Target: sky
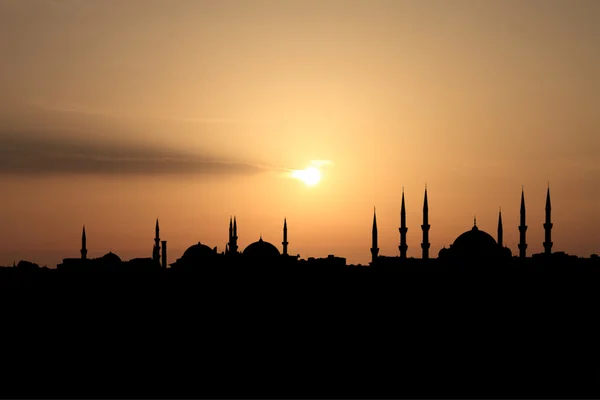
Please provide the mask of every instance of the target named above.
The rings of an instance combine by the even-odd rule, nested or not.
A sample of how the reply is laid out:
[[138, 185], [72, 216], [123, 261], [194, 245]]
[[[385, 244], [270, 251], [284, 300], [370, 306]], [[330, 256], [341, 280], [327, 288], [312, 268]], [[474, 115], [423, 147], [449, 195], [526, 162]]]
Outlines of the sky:
[[[0, 266], [24, 259], [54, 268], [65, 257], [79, 257], [81, 230], [86, 225], [88, 257], [99, 257], [111, 250], [123, 259], [152, 256], [155, 220], [159, 219], [162, 239], [168, 241], [168, 263], [175, 262], [188, 247], [199, 242], [224, 251], [230, 216], [237, 216], [240, 249], [262, 237], [281, 249], [283, 218], [287, 218], [289, 252], [304, 258], [334, 254], [354, 263], [369, 263], [373, 210], [376, 206], [380, 255], [398, 256], [401, 193], [404, 187], [407, 215], [408, 257], [421, 257], [423, 194], [427, 184], [432, 257], [474, 224], [496, 237], [498, 210], [502, 209], [505, 244], [517, 255], [520, 197], [523, 186], [526, 200], [528, 254], [542, 252], [545, 195], [550, 184], [554, 250], [587, 257], [600, 251], [600, 45], [600, 2], [593, 0], [361, 0], [0, 0], [0, 177], [3, 191], [0, 212]], [[321, 171], [321, 181], [309, 187], [292, 173], [313, 165]]]

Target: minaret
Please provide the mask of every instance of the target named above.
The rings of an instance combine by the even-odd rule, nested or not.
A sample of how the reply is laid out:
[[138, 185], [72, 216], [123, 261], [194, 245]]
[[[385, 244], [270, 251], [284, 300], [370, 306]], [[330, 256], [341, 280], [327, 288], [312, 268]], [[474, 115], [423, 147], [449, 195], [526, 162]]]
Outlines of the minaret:
[[428, 208], [427, 191], [427, 187], [425, 186], [424, 204], [423, 209], [423, 223], [421, 227], [423, 232], [423, 241], [421, 245], [422, 249], [422, 259], [429, 259], [429, 250], [430, 246], [428, 233], [429, 233], [430, 226], [428, 223]]
[[526, 223], [526, 215], [525, 208], [524, 191], [522, 187], [521, 205], [520, 210], [520, 223], [519, 227], [520, 237], [520, 242], [518, 246], [519, 250], [519, 254], [520, 258], [526, 258], [526, 251], [527, 247], [526, 240], [526, 232], [527, 228]]
[[498, 240], [497, 240], [499, 247], [503, 248], [503, 231], [502, 222], [501, 209], [499, 209], [498, 229], [497, 231], [498, 235]]
[[86, 259], [87, 257], [86, 238], [85, 226], [83, 226], [82, 237], [82, 247], [80, 251], [81, 253], [81, 259]]
[[155, 239], [154, 237], [155, 244], [153, 250], [153, 260], [156, 262], [160, 262], [160, 248], [161, 242], [159, 232], [159, 226], [158, 217], [156, 221], [155, 232]]
[[407, 227], [406, 226], [406, 214], [405, 205], [404, 192], [404, 188], [402, 188], [401, 214], [401, 227], [399, 228], [400, 236], [400, 244], [399, 248], [400, 252], [400, 259], [407, 259], [407, 248], [408, 248], [406, 240]]
[[162, 260], [161, 265], [163, 269], [167, 269], [167, 241], [162, 240], [164, 241], [160, 242], [162, 243]]
[[230, 247], [232, 243], [233, 232], [232, 217], [230, 216], [229, 232], [228, 241], [226, 247], [226, 254], [229, 254], [231, 251]]
[[548, 186], [546, 199], [545, 212], [545, 222], [543, 225], [545, 232], [545, 240], [543, 244], [544, 248], [546, 254], [550, 255], [553, 244], [551, 240], [551, 230], [553, 226], [551, 222], [551, 206], [550, 197], [549, 184]]
[[378, 245], [378, 237], [376, 220], [375, 207], [374, 209], [373, 225], [372, 232], [372, 246], [371, 250], [372, 258], [372, 263], [370, 264], [374, 265], [376, 262], [378, 255], [379, 250]]
[[230, 239], [229, 249], [232, 254], [236, 254], [238, 249], [237, 242], [238, 237], [237, 234], [237, 223], [236, 218], [234, 215], [233, 222], [233, 230]]
[[286, 218], [284, 218], [283, 235], [283, 243], [282, 241], [283, 249], [283, 255], [286, 256], [288, 255], [288, 251], [287, 249], [288, 245], [287, 236], [287, 225]]

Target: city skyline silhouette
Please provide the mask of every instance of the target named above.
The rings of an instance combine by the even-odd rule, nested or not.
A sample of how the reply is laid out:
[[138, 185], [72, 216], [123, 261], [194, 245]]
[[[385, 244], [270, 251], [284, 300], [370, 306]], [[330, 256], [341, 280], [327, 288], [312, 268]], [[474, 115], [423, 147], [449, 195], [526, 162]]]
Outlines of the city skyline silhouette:
[[298, 399], [481, 398], [600, 398], [600, 372], [597, 319], [600, 302], [600, 156], [600, 0], [0, 0], [0, 295], [2, 332], [0, 398]]
[[[470, 231], [480, 231], [506, 252], [506, 259], [517, 257], [529, 257], [533, 255], [557, 253], [582, 258], [598, 257], [598, 252], [587, 255], [571, 254], [559, 249], [553, 248], [552, 235], [553, 229], [550, 187], [548, 183], [544, 208], [545, 218], [542, 225], [544, 239], [542, 252], [532, 253], [528, 248], [527, 232], [528, 228], [526, 212], [525, 189], [521, 187], [521, 196], [518, 231], [519, 241], [515, 249], [505, 246], [505, 238], [501, 206], [498, 211], [498, 221], [497, 230], [494, 237], [484, 230], [477, 226], [476, 215], [473, 219], [473, 228], [464, 232], [463, 236]], [[414, 258], [426, 259], [442, 257], [449, 252], [446, 243], [441, 247], [437, 254], [430, 254], [429, 232], [431, 228], [427, 195], [427, 186], [424, 190], [422, 223], [427, 225], [426, 229], [421, 224], [422, 239], [418, 246], [421, 250], [420, 255], [408, 257], [408, 247], [406, 234], [408, 230], [407, 222], [404, 189], [402, 193], [399, 233], [398, 252], [385, 254], [380, 252], [378, 245], [380, 236], [377, 226], [375, 209], [374, 208], [371, 242], [371, 256], [369, 261], [363, 264], [350, 262], [349, 265], [372, 265], [379, 256], [387, 257]], [[246, 245], [238, 250], [237, 237], [237, 216], [230, 217], [229, 226], [229, 240], [223, 245], [205, 242], [198, 239], [197, 243], [207, 247], [216, 254], [243, 253], [244, 248], [259, 242], [263, 242], [262, 232], [258, 241], [245, 240]], [[150, 256], [153, 260], [157, 260], [163, 267], [168, 268], [186, 252], [175, 252], [175, 258], [169, 258], [169, 253], [165, 252], [165, 258], [163, 262], [162, 247], [166, 247], [166, 241], [161, 241], [159, 234], [159, 219], [156, 219], [154, 245]], [[275, 244], [278, 253], [288, 255], [287, 217], [283, 219], [283, 225], [281, 246]], [[328, 252], [327, 256], [295, 253], [297, 259], [310, 259], [337, 256], [346, 260], [345, 255]], [[81, 258], [87, 258], [87, 240], [85, 224], [83, 225], [81, 254]], [[57, 265], [45, 265], [28, 258], [22, 258], [17, 261], [26, 261], [52, 268]], [[111, 249], [106, 255], [120, 253], [115, 249]], [[232, 231], [236, 237], [235, 244], [231, 240]], [[147, 258], [137, 256], [130, 259]], [[98, 251], [92, 252], [97, 258]], [[61, 257], [65, 258], [76, 259], [76, 257]], [[269, 240], [264, 242], [272, 246]], [[16, 264], [17, 260], [13, 260], [12, 265]], [[176, 248], [182, 248], [180, 243]], [[451, 249], [452, 241], [448, 245]], [[478, 247], [473, 243], [472, 247]]]

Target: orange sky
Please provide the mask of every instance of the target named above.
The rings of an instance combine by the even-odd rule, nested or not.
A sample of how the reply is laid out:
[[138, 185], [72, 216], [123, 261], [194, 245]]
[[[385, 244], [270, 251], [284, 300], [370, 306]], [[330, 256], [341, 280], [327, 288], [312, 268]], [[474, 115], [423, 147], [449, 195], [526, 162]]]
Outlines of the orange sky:
[[[377, 207], [380, 255], [398, 255], [400, 196], [404, 185], [408, 218], [408, 256], [420, 257], [422, 192], [428, 185], [431, 255], [471, 227], [475, 213], [479, 227], [496, 237], [497, 209], [502, 206], [505, 244], [516, 254], [521, 186], [526, 187], [528, 254], [542, 252], [545, 191], [550, 180], [553, 211], [553, 250], [584, 256], [600, 252], [600, 157], [600, 2], [593, 0], [482, 1], [471, 0], [368, 1], [34, 0], [2, 0], [0, 6], [0, 174], [3, 184], [0, 238], [0, 266], [24, 259], [53, 267], [64, 257], [79, 257], [81, 226], [86, 225], [90, 258], [112, 251], [125, 259], [151, 256], [155, 218], [160, 218], [161, 238], [168, 241], [170, 263], [175, 261], [187, 247], [199, 241], [224, 251], [230, 215], [237, 215], [241, 249], [260, 236], [280, 247], [283, 218], [288, 219], [290, 252], [303, 258], [336, 254], [353, 263], [368, 263], [373, 206]], [[323, 180], [310, 188], [284, 172], [307, 167], [312, 160], [331, 160], [321, 168]]]

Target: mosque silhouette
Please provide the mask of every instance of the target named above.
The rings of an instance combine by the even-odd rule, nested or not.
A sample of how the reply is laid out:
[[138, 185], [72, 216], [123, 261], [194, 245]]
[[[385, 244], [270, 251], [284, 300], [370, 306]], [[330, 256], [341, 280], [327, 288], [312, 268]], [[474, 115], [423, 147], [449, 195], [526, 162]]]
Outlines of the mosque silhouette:
[[[514, 256], [511, 250], [504, 245], [502, 216], [501, 209], [498, 215], [497, 239], [488, 233], [478, 228], [476, 218], [471, 229], [459, 235], [448, 248], [444, 246], [439, 252], [437, 258], [430, 257], [430, 249], [429, 234], [430, 228], [428, 211], [427, 186], [424, 193], [422, 229], [421, 258], [407, 258], [407, 240], [406, 209], [403, 189], [401, 199], [399, 256], [389, 256], [379, 255], [377, 223], [375, 209], [373, 219], [370, 267], [390, 268], [414, 265], [437, 265], [504, 264], [534, 259], [571, 260], [580, 258], [561, 252], [553, 252], [550, 190], [549, 185], [546, 193], [545, 216], [543, 227], [545, 233], [544, 252], [528, 258], [526, 234], [528, 228], [526, 221], [525, 195], [523, 188], [521, 193], [518, 256]], [[238, 230], [237, 217], [230, 217], [228, 241], [223, 252], [218, 252], [216, 248], [200, 242], [189, 247], [176, 262], [167, 264], [167, 241], [161, 240], [158, 219], [156, 220], [154, 244], [151, 258], [135, 258], [124, 263], [118, 255], [110, 252], [100, 258], [87, 259], [86, 233], [84, 225], [82, 235], [81, 258], [65, 258], [56, 268], [61, 269], [69, 269], [85, 267], [107, 269], [113, 268], [194, 270], [200, 267], [215, 267], [221, 265], [257, 265], [268, 266], [283, 265], [292, 266], [297, 265], [346, 266], [346, 259], [332, 255], [325, 258], [310, 257], [306, 260], [301, 260], [299, 255], [290, 255], [288, 251], [288, 226], [285, 217], [283, 223], [283, 237], [281, 251], [273, 244], [260, 238], [241, 251], [238, 246]], [[597, 255], [593, 254], [590, 258], [598, 260]]]
[[[519, 250], [518, 257], [513, 257], [512, 251], [503, 244], [503, 226], [501, 208], [498, 215], [497, 241], [490, 234], [478, 228], [476, 218], [471, 229], [459, 235], [448, 248], [444, 247], [439, 251], [437, 259], [441, 262], [475, 263], [506, 263], [516, 258], [523, 260], [527, 258], [527, 247], [526, 232], [528, 227], [526, 223], [526, 212], [524, 191], [522, 188], [520, 210], [520, 222], [518, 229], [520, 233]], [[406, 235], [408, 229], [406, 225], [406, 211], [403, 190], [402, 195], [400, 236], [400, 257], [391, 257], [379, 256], [377, 223], [375, 212], [373, 218], [371, 257], [371, 265], [385, 265], [402, 264], [402, 261], [407, 259], [407, 246]], [[551, 237], [552, 231], [550, 190], [549, 185], [546, 193], [545, 218], [543, 225], [546, 240], [543, 242], [544, 252], [539, 254], [533, 254], [533, 258], [545, 257], [578, 258], [562, 252], [552, 252], [553, 243]], [[423, 208], [422, 239], [421, 245], [422, 253], [421, 260], [430, 260], [429, 250], [430, 248], [429, 235], [430, 226], [428, 212], [427, 188], [425, 187]]]

